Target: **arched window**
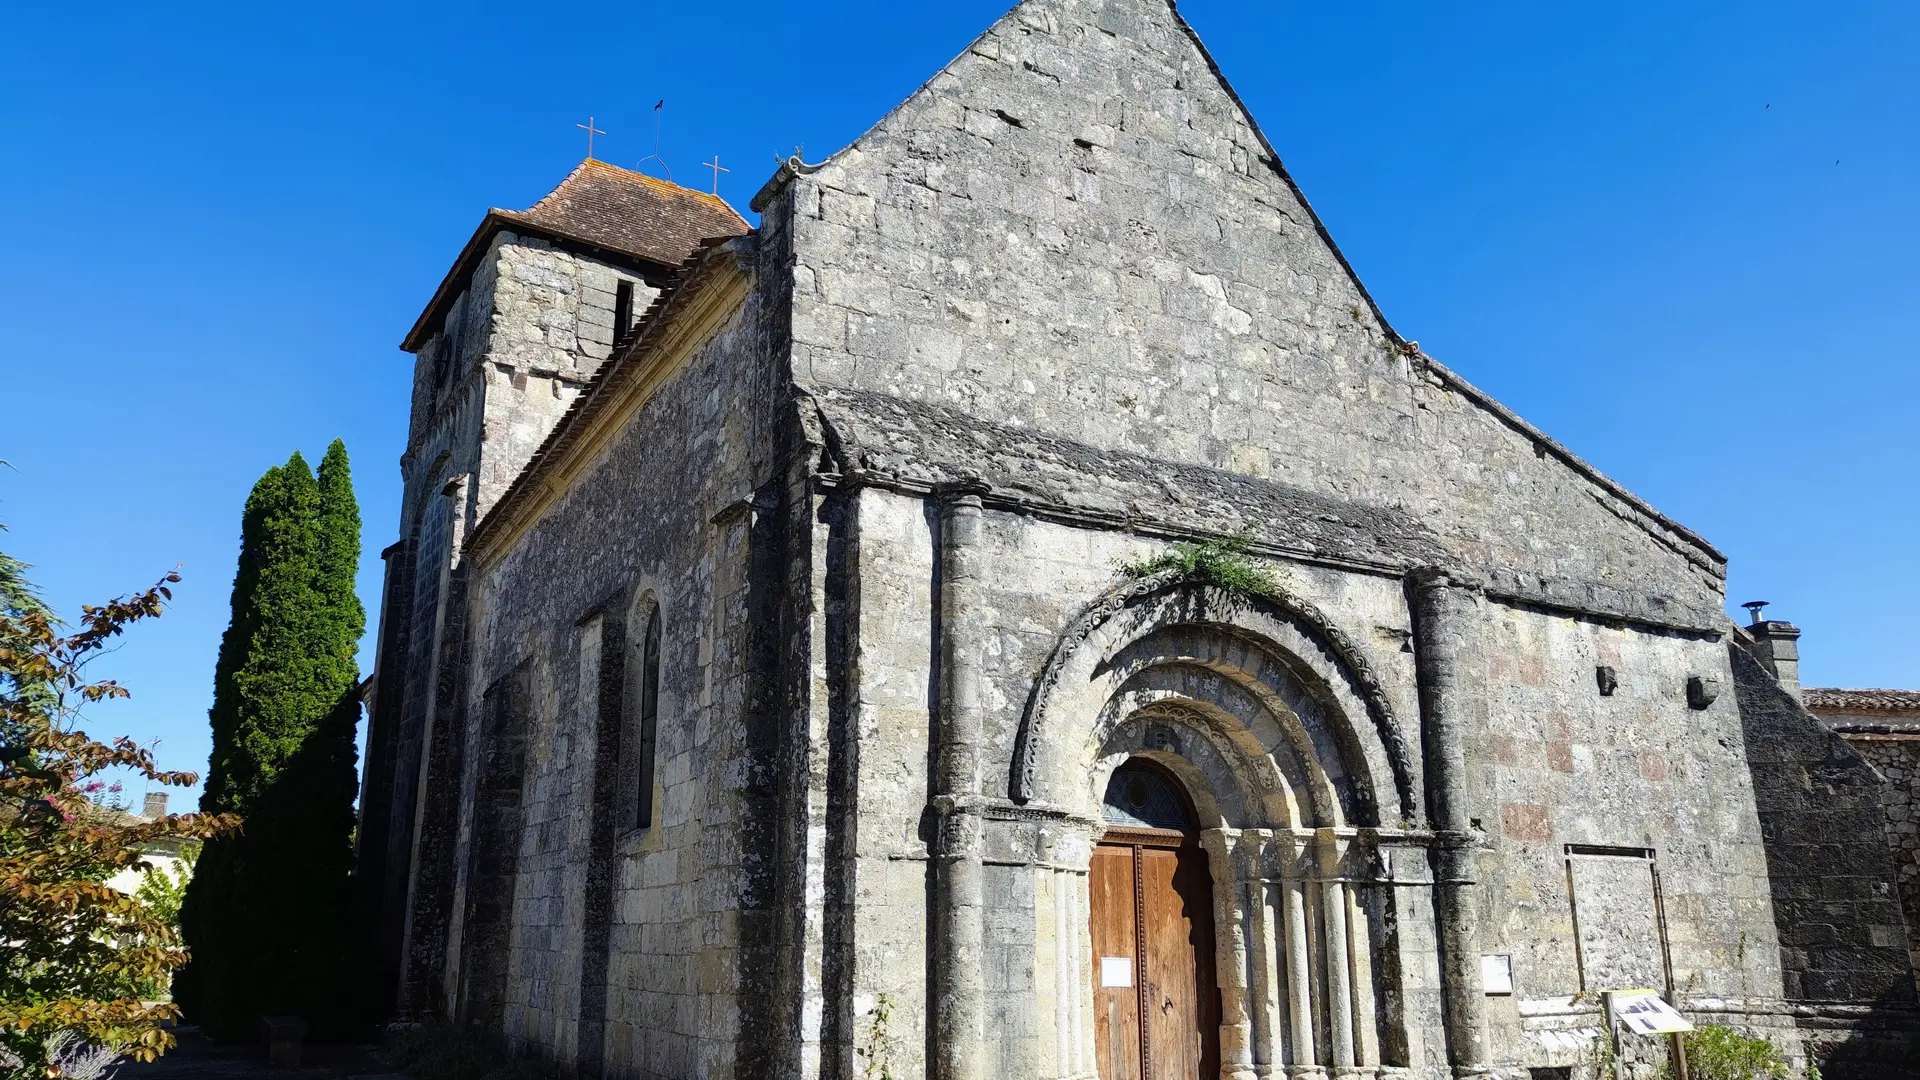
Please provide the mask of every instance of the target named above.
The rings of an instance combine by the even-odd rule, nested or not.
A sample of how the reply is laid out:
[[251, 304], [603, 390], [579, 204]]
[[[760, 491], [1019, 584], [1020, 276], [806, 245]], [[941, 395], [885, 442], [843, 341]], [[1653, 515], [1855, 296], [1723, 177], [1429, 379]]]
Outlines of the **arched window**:
[[640, 640], [635, 670], [637, 675], [636, 703], [633, 737], [628, 743], [633, 749], [632, 766], [629, 770], [632, 814], [631, 827], [636, 829], [650, 827], [653, 821], [654, 765], [658, 717], [662, 629], [659, 607], [653, 606], [649, 611], [645, 630]]
[[1195, 816], [1177, 782], [1159, 768], [1137, 760], [1131, 760], [1120, 766], [1111, 776], [1103, 802], [1103, 819], [1113, 825], [1190, 831], [1196, 828]]

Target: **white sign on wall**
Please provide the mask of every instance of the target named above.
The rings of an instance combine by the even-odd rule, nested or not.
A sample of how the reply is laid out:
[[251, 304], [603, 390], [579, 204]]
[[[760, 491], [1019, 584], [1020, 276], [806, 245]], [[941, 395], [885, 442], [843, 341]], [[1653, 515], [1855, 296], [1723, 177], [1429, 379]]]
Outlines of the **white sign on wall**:
[[1100, 988], [1129, 988], [1134, 985], [1132, 957], [1123, 957], [1102, 956], [1100, 960]]
[[1490, 995], [1510, 995], [1514, 993], [1510, 954], [1488, 954], [1481, 957], [1481, 964], [1484, 993]]

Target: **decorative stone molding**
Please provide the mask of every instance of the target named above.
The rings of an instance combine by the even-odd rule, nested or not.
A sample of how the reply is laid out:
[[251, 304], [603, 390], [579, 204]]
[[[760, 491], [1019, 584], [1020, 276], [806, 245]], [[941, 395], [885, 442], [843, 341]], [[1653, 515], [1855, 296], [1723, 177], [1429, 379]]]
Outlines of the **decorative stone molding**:
[[[1038, 729], [1065, 670], [1091, 636], [1128, 608], [1185, 590], [1200, 592], [1203, 607], [1207, 605], [1206, 592], [1218, 592], [1187, 576], [1172, 572], [1119, 583], [1088, 605], [1061, 635], [1031, 693], [1020, 723], [1010, 785], [1011, 798], [1022, 803], [1034, 796], [1039, 745]], [[1317, 607], [1283, 587], [1268, 597], [1233, 597], [1234, 601], [1298, 626], [1336, 658], [1365, 706], [1386, 753], [1401, 816], [1408, 821], [1420, 819], [1415, 776], [1402, 726], [1375, 672], [1357, 645]]]

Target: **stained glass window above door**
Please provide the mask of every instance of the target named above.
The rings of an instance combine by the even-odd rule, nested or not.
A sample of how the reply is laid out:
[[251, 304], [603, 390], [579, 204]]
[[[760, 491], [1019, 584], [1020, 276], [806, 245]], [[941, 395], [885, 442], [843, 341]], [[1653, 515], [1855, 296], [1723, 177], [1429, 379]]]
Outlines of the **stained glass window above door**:
[[1103, 820], [1113, 825], [1170, 829], [1190, 829], [1196, 824], [1187, 800], [1170, 776], [1154, 767], [1134, 760], [1121, 765], [1111, 776], [1104, 799]]

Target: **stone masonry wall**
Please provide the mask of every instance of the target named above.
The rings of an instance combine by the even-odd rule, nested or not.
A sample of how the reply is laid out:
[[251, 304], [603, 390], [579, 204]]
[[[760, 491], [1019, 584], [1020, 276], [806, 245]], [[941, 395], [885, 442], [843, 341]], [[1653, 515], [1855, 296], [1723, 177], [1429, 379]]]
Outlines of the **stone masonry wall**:
[[751, 514], [715, 515], [744, 497], [769, 468], [767, 432], [757, 426], [784, 414], [765, 367], [759, 309], [750, 304], [662, 386], [589, 471], [519, 542], [486, 567], [480, 587], [480, 659], [472, 687], [530, 655], [541, 668], [528, 782], [528, 826], [521, 840], [505, 1030], [510, 1040], [535, 1056], [573, 1058], [580, 992], [596, 727], [599, 716], [598, 623], [658, 602], [664, 623], [653, 826], [618, 835], [606, 991], [606, 1076], [643, 1078], [727, 1075], [737, 1034], [739, 837], [743, 768], [745, 537]]
[[1808, 1055], [1820, 1060], [1823, 1074], [1836, 1080], [1907, 1080], [1920, 1056], [1920, 1015], [1915, 1012], [1915, 987], [1892, 853], [1888, 852], [1881, 778], [1851, 747], [1811, 715], [1742, 646], [1728, 645], [1742, 725], [1767, 852], [1770, 888], [1779, 936], [1786, 998], [1817, 1017], [1871, 1005], [1876, 1018], [1858, 1027], [1815, 1020], [1802, 1024]]
[[542, 239], [503, 233], [495, 244], [493, 326], [485, 360], [488, 389], [485, 416], [485, 448], [481, 454], [475, 506], [476, 522], [504, 492], [590, 377], [611, 353], [616, 289], [620, 280], [634, 281], [634, 311], [643, 312], [659, 292], [631, 273], [560, 249]]
[[[460, 539], [496, 500], [592, 373], [611, 351], [615, 282], [639, 276], [553, 247], [545, 241], [502, 232], [476, 266], [471, 279], [416, 357], [408, 446], [401, 462], [403, 484], [401, 535], [412, 542], [412, 598], [383, 617], [405, 627], [404, 667], [382, 672], [380, 693], [397, 695], [395, 753], [382, 933], [398, 941], [408, 904], [408, 874], [417, 859], [428, 744], [437, 659], [446, 649], [443, 580], [460, 556]], [[419, 933], [409, 945], [416, 979], [427, 968], [437, 968], [444, 943], [431, 940], [456, 913], [444, 911], [433, 897], [414, 897]], [[657, 291], [642, 282], [635, 285], [636, 311], [648, 304]], [[423, 986], [408, 1003], [416, 1009], [428, 1004]], [[452, 483], [473, 474], [485, 478], [483, 483]], [[459, 505], [450, 505], [445, 493], [452, 489]]]
[[1836, 1002], [1914, 1002], [1914, 984], [1881, 807], [1882, 784], [1871, 768], [1836, 735], [1809, 714], [1743, 648], [1730, 648], [1760, 818], [1765, 831], [1776, 917], [1779, 921], [1788, 999]]
[[[928, 864], [924, 826], [934, 745], [929, 712], [935, 689], [935, 531], [926, 500], [869, 489], [858, 494], [858, 643], [850, 676], [858, 736], [853, 879], [857, 882], [847, 943], [853, 958], [844, 1060], [870, 1045], [874, 1008], [883, 997], [895, 1004], [887, 1034], [891, 1058], [902, 1076], [922, 1076], [926, 1018]], [[1019, 721], [1036, 677], [1066, 626], [1120, 576], [1120, 568], [1165, 550], [1158, 541], [988, 511], [983, 535], [986, 575], [978, 584], [989, 639], [984, 645], [985, 795], [1005, 798]], [[1062, 1006], [1051, 983], [1035, 985], [1036, 957], [1080, 947], [1084, 913], [1068, 926], [1069, 940], [1055, 940], [1054, 916], [1039, 907], [1055, 880], [1042, 868], [991, 867], [984, 967], [987, 979], [992, 1067], [1007, 1076], [1058, 1075], [1055, 1026]], [[1389, 680], [1385, 689], [1402, 717], [1417, 718], [1405, 599], [1396, 579], [1279, 562], [1287, 586], [1328, 612]], [[1407, 982], [1394, 988], [1414, 1023], [1413, 1065], [1445, 1061], [1439, 1040], [1437, 988], [1425, 975], [1433, 961], [1427, 890], [1414, 889], [1398, 897]], [[1097, 815], [1099, 794], [1089, 784], [1074, 806]]]
[[1733, 694], [1724, 690], [1703, 710], [1689, 703], [1688, 679], [1695, 676], [1726, 687], [1725, 646], [1700, 636], [1659, 633], [1492, 603], [1485, 606], [1488, 729], [1466, 746], [1475, 804], [1492, 849], [1478, 861], [1484, 906], [1481, 951], [1510, 956], [1514, 993], [1486, 1000], [1496, 1060], [1543, 1066], [1573, 1065], [1593, 1059], [1593, 1043], [1545, 1035], [1555, 1030], [1599, 1029], [1593, 993], [1628, 984], [1669, 990], [1683, 1010], [1705, 1003], [1778, 1000], [1782, 980], [1767, 881], [1768, 867]]
[[[1489, 602], [1484, 639], [1490, 720], [1467, 750], [1491, 853], [1480, 862], [1482, 950], [1512, 956], [1517, 993], [1488, 1002], [1496, 1061], [1546, 1066], [1587, 1060], [1539, 1032], [1593, 1024], [1592, 1008], [1566, 999], [1608, 984], [1583, 985], [1567, 856], [1568, 844], [1652, 851], [1660, 875], [1665, 941], [1682, 1001], [1777, 1001], [1782, 985], [1763, 846], [1733, 696], [1726, 692], [1704, 711], [1687, 703], [1689, 675], [1728, 681], [1724, 646], [1703, 638], [1638, 630]], [[923, 917], [928, 877], [921, 818], [930, 792], [935, 534], [925, 500], [868, 489], [859, 495], [859, 628], [854, 694], [859, 728], [855, 903], [851, 918], [853, 1042], [863, 1040], [877, 1001], [919, 1001], [927, 974]], [[1003, 797], [1016, 723], [1049, 652], [1078, 611], [1118, 577], [1119, 567], [1163, 550], [1159, 542], [988, 511], [983, 539], [989, 554], [982, 598], [991, 634], [986, 653], [987, 795]], [[987, 938], [993, 1060], [1010, 1075], [1051, 1074], [1053, 997], [1032, 984], [1036, 952], [1059, 948], [1024, 872], [998, 870]], [[1418, 715], [1405, 594], [1393, 578], [1283, 562], [1275, 564], [1289, 589], [1313, 601], [1364, 649], [1399, 715], [1413, 723]], [[1425, 891], [1399, 895], [1405, 985], [1396, 987], [1412, 1029], [1407, 1061], [1416, 1067], [1445, 1060]], [[896, 1007], [891, 1020], [893, 1059], [906, 1075], [919, 1075], [924, 1014]], [[1586, 911], [1587, 947], [1606, 942], [1609, 914]], [[1611, 695], [1601, 695], [1595, 670], [1604, 664], [1619, 678]], [[1632, 914], [1653, 920], [1651, 882]]]
[[469, 527], [478, 521], [506, 489], [582, 387], [611, 353], [616, 289], [620, 280], [634, 281], [634, 311], [643, 312], [659, 292], [636, 273], [564, 250], [541, 238], [501, 232], [476, 267], [467, 288], [450, 304], [443, 328], [429, 337], [417, 355], [408, 446], [402, 465], [406, 486], [402, 517], [410, 520], [421, 500], [438, 491], [448, 476], [477, 473], [466, 512]]
[[1721, 617], [1720, 561], [1565, 464], [1546, 443], [1519, 431], [1402, 353], [1166, 0], [1030, 0], [1005, 18], [880, 124], [787, 190], [795, 216], [794, 369], [803, 386], [846, 387], [955, 406], [978, 416], [1092, 444], [1286, 482], [1311, 492], [1404, 511], [1429, 524], [1462, 562], [1518, 583], [1561, 582], [1634, 594], [1637, 607], [1701, 626]]
[[1893, 856], [1909, 940], [1909, 949], [1915, 972], [1920, 974], [1920, 740], [1913, 737], [1882, 737], [1849, 735], [1844, 737], [1850, 746], [1879, 771], [1887, 783], [1882, 795], [1888, 845]]

